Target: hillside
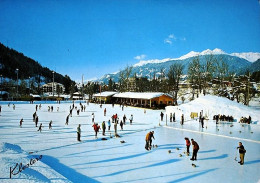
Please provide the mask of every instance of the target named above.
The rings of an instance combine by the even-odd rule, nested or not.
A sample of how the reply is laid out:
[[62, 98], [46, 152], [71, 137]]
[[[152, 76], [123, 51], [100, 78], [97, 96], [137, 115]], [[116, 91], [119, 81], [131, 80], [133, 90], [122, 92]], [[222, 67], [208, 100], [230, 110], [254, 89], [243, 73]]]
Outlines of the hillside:
[[[0, 71], [3, 77], [5, 78], [9, 78], [15, 80], [16, 80], [17, 75], [16, 73], [16, 69], [19, 69], [19, 80], [24, 80], [30, 78], [28, 77], [33, 78], [41, 83], [47, 83], [52, 81], [53, 75], [52, 71], [48, 68], [47, 67], [43, 67], [41, 64], [17, 51], [9, 48], [0, 43]], [[70, 86], [71, 82], [72, 82], [69, 76], [64, 76], [58, 73], [55, 73], [55, 81], [64, 84], [66, 88], [66, 85]]]

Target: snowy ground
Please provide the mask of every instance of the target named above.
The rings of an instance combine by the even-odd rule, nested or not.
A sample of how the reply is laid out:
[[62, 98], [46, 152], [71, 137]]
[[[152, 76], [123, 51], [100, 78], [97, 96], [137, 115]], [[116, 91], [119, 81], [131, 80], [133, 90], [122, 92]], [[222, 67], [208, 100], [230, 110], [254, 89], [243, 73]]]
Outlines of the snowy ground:
[[[260, 178], [259, 172], [260, 164], [260, 128], [258, 115], [260, 111], [252, 108], [235, 107], [235, 111], [242, 114], [245, 110], [255, 113], [253, 119], [256, 124], [246, 125], [235, 122], [233, 127], [224, 122], [216, 126], [215, 122], [211, 120], [205, 122], [206, 128], [202, 129], [196, 120], [187, 119], [182, 127], [179, 122], [179, 115], [176, 123], [171, 122], [165, 120], [159, 124], [159, 115], [161, 111], [147, 110], [144, 114], [144, 109], [129, 107], [125, 107], [123, 111], [117, 104], [113, 109], [111, 105], [105, 105], [101, 108], [93, 103], [86, 107], [86, 111], [77, 116], [75, 109], [67, 127], [65, 124], [65, 119], [69, 112], [69, 107], [73, 103], [43, 103], [41, 110], [37, 112], [39, 119], [39, 123], [43, 123], [44, 127], [42, 133], [38, 132], [32, 119], [32, 115], [35, 110], [35, 104], [18, 103], [15, 110], [2, 103], [2, 110], [0, 118], [0, 182], [203, 182], [259, 182]], [[91, 119], [91, 115], [94, 111], [99, 126], [103, 120], [107, 121], [113, 114], [118, 113], [120, 121], [125, 113], [128, 119], [132, 113], [135, 118], [131, 126], [128, 121], [122, 132], [118, 125], [118, 131], [121, 138], [110, 138], [110, 133], [106, 132], [107, 141], [102, 141], [102, 133], [97, 134], [99, 138], [95, 140]], [[185, 149], [184, 137], [194, 138], [200, 145], [200, 150], [198, 154], [198, 160], [194, 162], [190, 160], [191, 156], [187, 157], [183, 153]], [[144, 149], [145, 143], [144, 139], [149, 130], [155, 130], [155, 139], [153, 143], [158, 145], [158, 148], [153, 148], [150, 152]], [[234, 160], [235, 156], [239, 159], [236, 148], [239, 141], [243, 142], [247, 152], [245, 156], [245, 163], [242, 167]], [[10, 167], [14, 168], [16, 163], [26, 165], [33, 158], [38, 158], [42, 155], [41, 159], [19, 173], [19, 166], [14, 172], [18, 175], [13, 175], [10, 180]], [[78, 124], [82, 124], [82, 142], [76, 142], [76, 129]], [[49, 131], [48, 126], [49, 120], [53, 120], [53, 129]], [[48, 112], [48, 106], [54, 105], [54, 112]], [[25, 119], [22, 128], [18, 127], [21, 118]], [[194, 103], [199, 110], [203, 109], [198, 103]], [[102, 115], [105, 107], [107, 111], [107, 116]], [[112, 122], [111, 135], [115, 135]], [[196, 163], [196, 168], [190, 165]], [[55, 111], [59, 106], [59, 112]], [[120, 143], [123, 139], [126, 143]], [[173, 151], [169, 155], [168, 150]]]

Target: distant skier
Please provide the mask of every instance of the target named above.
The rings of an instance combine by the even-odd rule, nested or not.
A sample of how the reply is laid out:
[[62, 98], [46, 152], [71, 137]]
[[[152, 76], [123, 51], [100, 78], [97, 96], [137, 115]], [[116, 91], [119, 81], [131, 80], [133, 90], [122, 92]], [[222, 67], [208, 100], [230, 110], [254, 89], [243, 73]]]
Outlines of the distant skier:
[[77, 140], [80, 141], [81, 141], [80, 137], [81, 139], [81, 125], [79, 124], [77, 128]]
[[35, 111], [33, 114], [33, 121], [35, 121], [37, 115]]
[[182, 114], [181, 119], [181, 125], [185, 124], [184, 123], [184, 114]]
[[164, 114], [162, 112], [160, 113], [161, 121], [163, 121]]
[[197, 160], [197, 154], [199, 150], [199, 146], [197, 142], [195, 141], [193, 140], [195, 139], [191, 139], [191, 140], [193, 147], [193, 151], [192, 158], [189, 160], [195, 161], [193, 160]]
[[121, 130], [123, 130], [123, 126], [124, 124], [122, 120], [121, 119], [120, 124]]
[[155, 139], [154, 136], [154, 131], [151, 131], [147, 133], [145, 139], [146, 143], [145, 148], [147, 150], [151, 150], [152, 144], [152, 138]]
[[203, 129], [204, 127], [204, 119], [205, 119], [202, 115], [201, 119], [201, 123]]
[[38, 109], [38, 105], [36, 105], [35, 109], [36, 107], [36, 112]]
[[123, 120], [124, 126], [126, 123], [126, 119], [127, 119], [125, 115], [123, 116]]
[[104, 110], [104, 116], [106, 116], [106, 107]]
[[40, 103], [39, 108], [40, 111], [42, 106], [42, 105]]
[[36, 116], [35, 121], [35, 123], [36, 127], [37, 127], [39, 119], [38, 116]]
[[69, 114], [66, 118], [65, 126], [66, 125], [68, 125], [69, 121]]
[[118, 122], [116, 121], [115, 120], [114, 127], [115, 135], [117, 135], [117, 126]]
[[43, 127], [41, 122], [38, 130], [39, 131], [41, 132]]
[[129, 119], [130, 120], [130, 124], [132, 124], [133, 120], [133, 115], [132, 113]]
[[175, 111], [173, 114], [173, 122], [175, 122]]
[[190, 154], [189, 150], [190, 146], [190, 142], [189, 138], [185, 137], [184, 140], [185, 138], [187, 150], [187, 154], [189, 157], [189, 152]]
[[13, 110], [15, 110], [15, 104], [13, 104]]
[[108, 129], [110, 132], [111, 124], [111, 123], [109, 119], [108, 121]]
[[173, 117], [171, 112], [170, 114], [170, 122], [172, 122]]
[[52, 119], [49, 123], [49, 129], [52, 129]]
[[104, 120], [102, 123], [102, 131], [103, 131], [102, 135], [105, 136], [106, 125]]
[[23, 119], [23, 117], [20, 121], [20, 127], [22, 127]]
[[92, 123], [94, 123], [95, 116], [93, 112], [92, 115]]
[[243, 145], [242, 146], [242, 142], [239, 142], [239, 147], [236, 148], [239, 149], [240, 159], [241, 160], [237, 163], [241, 163], [239, 164], [242, 165], [244, 164], [244, 158], [246, 151]]

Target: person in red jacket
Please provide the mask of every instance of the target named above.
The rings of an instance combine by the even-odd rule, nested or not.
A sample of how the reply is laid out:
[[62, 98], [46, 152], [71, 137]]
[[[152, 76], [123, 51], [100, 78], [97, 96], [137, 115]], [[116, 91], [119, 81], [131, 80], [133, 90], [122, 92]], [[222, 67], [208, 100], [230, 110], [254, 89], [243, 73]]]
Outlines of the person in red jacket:
[[193, 140], [195, 139], [191, 139], [191, 140], [193, 147], [193, 151], [192, 158], [189, 160], [193, 160], [191, 161], [196, 160], [197, 160], [197, 153], [199, 149], [199, 146], [197, 142], [195, 141]]
[[92, 127], [94, 128], [95, 134], [95, 138], [97, 138], [97, 133], [99, 132], [100, 126], [99, 127], [98, 123], [95, 123]]
[[186, 137], [184, 138], [186, 142], [187, 152], [188, 157], [189, 155], [190, 142], [189, 138]]

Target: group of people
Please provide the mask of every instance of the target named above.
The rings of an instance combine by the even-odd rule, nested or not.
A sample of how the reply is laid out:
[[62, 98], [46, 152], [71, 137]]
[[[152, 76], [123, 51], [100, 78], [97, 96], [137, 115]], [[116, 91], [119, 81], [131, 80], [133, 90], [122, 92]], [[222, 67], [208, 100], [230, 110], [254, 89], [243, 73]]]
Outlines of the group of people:
[[250, 124], [252, 119], [251, 120], [251, 116], [247, 117], [249, 118], [243, 117], [241, 117], [239, 122], [241, 123], [245, 123]]
[[233, 116], [231, 116], [227, 115], [229, 116], [223, 115], [217, 114], [219, 115], [214, 115], [213, 118], [213, 120], [216, 120], [216, 124], [220, 123], [218, 122], [220, 121], [224, 121], [233, 122], [234, 120]]

